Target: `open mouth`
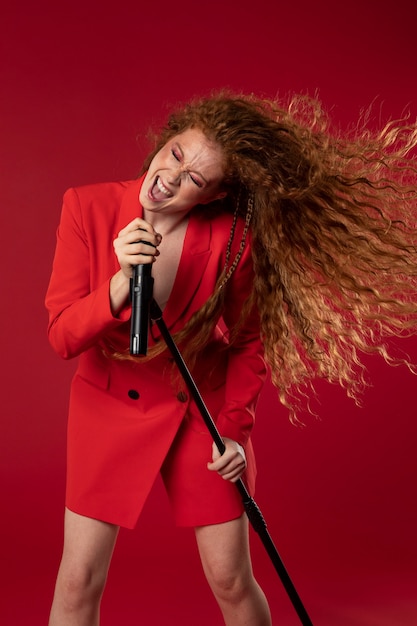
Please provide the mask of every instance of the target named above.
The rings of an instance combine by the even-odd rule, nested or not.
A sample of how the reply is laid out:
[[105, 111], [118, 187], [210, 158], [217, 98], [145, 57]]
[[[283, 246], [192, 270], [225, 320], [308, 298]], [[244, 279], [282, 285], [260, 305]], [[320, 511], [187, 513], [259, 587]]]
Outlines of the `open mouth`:
[[162, 201], [172, 197], [174, 195], [170, 191], [162, 182], [159, 176], [157, 176], [153, 185], [151, 189], [150, 194], [153, 200], [158, 201]]

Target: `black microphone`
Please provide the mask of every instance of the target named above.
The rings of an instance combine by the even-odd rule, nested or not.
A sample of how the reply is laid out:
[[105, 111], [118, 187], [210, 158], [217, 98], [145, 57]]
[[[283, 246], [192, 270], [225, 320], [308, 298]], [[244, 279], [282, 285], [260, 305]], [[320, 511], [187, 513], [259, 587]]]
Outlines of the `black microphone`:
[[153, 293], [153, 279], [151, 274], [152, 268], [152, 263], [147, 264], [141, 264], [133, 266], [133, 275], [130, 281], [130, 297], [132, 305], [131, 320], [130, 345], [130, 355], [147, 355], [150, 305]]

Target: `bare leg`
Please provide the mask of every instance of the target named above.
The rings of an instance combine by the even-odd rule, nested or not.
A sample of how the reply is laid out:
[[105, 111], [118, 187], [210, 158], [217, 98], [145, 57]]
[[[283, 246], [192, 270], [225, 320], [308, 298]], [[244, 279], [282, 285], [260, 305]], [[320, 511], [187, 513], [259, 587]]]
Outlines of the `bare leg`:
[[268, 605], [264, 594], [253, 576], [249, 550], [248, 531], [248, 521], [245, 515], [240, 518], [223, 524], [200, 527], [196, 528], [196, 536], [201, 559], [205, 575], [223, 614], [226, 626], [271, 626], [272, 622]]
[[49, 626], [95, 626], [99, 625], [100, 603], [106, 580], [109, 566], [119, 528], [113, 525], [79, 515], [66, 509], [65, 516], [64, 550], [58, 574], [50, 617]]

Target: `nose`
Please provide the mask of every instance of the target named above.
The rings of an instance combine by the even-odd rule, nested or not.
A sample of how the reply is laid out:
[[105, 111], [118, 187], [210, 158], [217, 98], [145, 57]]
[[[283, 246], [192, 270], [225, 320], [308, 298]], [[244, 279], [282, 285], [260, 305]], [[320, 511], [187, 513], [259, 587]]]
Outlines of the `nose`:
[[179, 185], [181, 181], [181, 178], [183, 174], [183, 170], [181, 166], [179, 166], [179, 167], [171, 169], [171, 170], [168, 176], [168, 182], [173, 185]]

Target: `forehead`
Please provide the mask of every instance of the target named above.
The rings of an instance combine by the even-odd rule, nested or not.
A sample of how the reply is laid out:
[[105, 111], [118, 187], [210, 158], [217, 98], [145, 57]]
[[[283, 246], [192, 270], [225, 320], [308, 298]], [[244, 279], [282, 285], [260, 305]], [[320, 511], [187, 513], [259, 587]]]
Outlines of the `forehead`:
[[205, 146], [215, 151], [220, 151], [220, 148], [213, 140], [209, 139], [201, 129], [197, 127], [190, 127], [174, 136], [172, 140], [177, 140], [185, 143], [190, 145], [201, 146]]

